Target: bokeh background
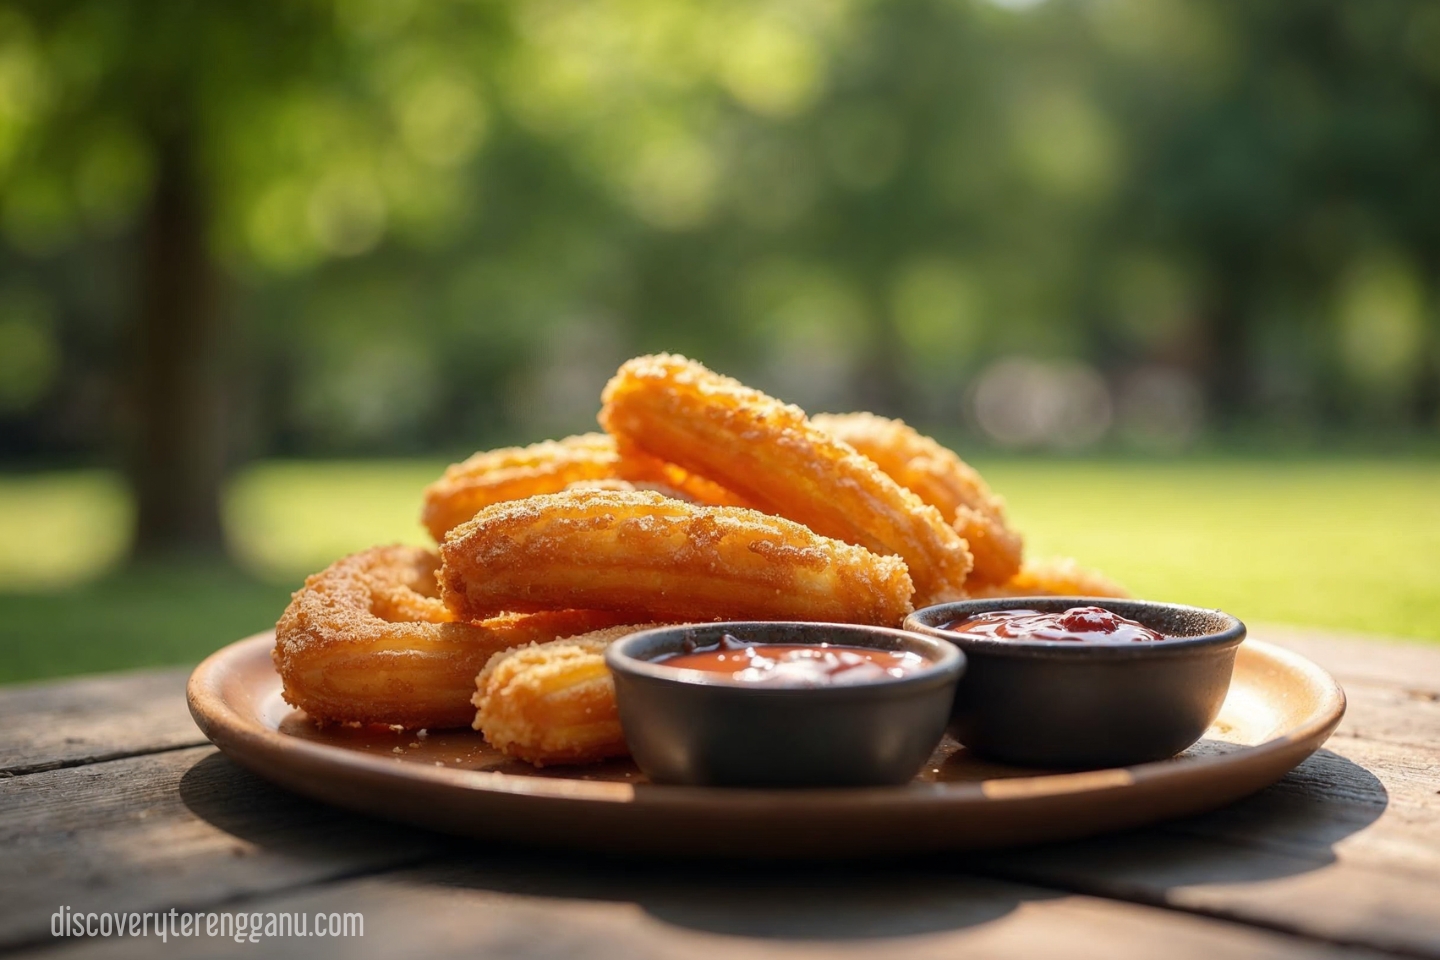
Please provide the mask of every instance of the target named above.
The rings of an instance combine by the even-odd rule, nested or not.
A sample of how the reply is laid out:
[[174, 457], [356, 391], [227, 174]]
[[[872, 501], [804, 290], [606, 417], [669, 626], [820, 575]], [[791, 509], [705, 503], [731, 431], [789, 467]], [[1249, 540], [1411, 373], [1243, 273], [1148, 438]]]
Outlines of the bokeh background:
[[1440, 640], [1440, 4], [1397, 0], [1040, 0], [299, 0], [261, 5], [144, 0], [0, 0], [0, 681], [194, 659], [223, 642], [271, 624], [303, 574], [378, 539], [419, 540], [419, 490], [451, 460], [478, 448], [591, 429], [602, 383], [626, 356], [660, 349], [686, 353], [812, 410], [870, 409], [904, 417], [957, 447], [1005, 494], [1035, 553], [1069, 553], [1153, 597], [1224, 606], [1243, 617]]

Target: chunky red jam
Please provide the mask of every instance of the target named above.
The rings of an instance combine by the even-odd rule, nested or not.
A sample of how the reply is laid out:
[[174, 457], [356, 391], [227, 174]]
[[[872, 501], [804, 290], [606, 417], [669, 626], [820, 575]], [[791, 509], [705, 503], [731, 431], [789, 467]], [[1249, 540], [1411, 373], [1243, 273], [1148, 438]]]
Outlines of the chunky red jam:
[[971, 636], [1008, 640], [1032, 640], [1117, 643], [1162, 641], [1169, 638], [1139, 623], [1098, 606], [1072, 607], [1060, 613], [1046, 613], [1031, 609], [1013, 609], [990, 612], [947, 623], [943, 629]]

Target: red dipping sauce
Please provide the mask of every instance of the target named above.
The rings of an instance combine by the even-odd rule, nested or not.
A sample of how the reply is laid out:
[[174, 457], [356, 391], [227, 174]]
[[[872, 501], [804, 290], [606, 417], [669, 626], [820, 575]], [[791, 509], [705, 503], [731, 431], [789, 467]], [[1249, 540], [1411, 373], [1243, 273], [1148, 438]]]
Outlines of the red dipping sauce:
[[1162, 641], [1170, 638], [1137, 622], [1096, 606], [1071, 607], [1060, 613], [1046, 613], [1031, 609], [1015, 609], [990, 612], [947, 623], [943, 629], [970, 636], [1004, 640], [1029, 640], [1113, 643]]
[[729, 676], [731, 679], [773, 686], [808, 687], [847, 685], [904, 677], [931, 666], [931, 661], [915, 653], [828, 644], [798, 645], [770, 644], [749, 644], [726, 633], [717, 645], [692, 652], [671, 654], [653, 661], [672, 667], [710, 672]]

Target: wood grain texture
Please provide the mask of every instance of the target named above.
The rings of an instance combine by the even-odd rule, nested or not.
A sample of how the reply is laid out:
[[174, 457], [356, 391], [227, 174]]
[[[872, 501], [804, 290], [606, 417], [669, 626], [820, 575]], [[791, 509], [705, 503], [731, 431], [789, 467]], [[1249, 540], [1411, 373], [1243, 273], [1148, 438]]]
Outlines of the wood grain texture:
[[417, 830], [389, 828], [293, 796], [246, 773], [207, 746], [39, 773], [0, 781], [0, 935], [0, 946], [48, 941], [50, 915], [63, 904], [82, 910], [128, 911], [208, 904], [409, 863], [448, 845], [442, 838]]
[[1407, 955], [1440, 956], [1440, 706], [1422, 691], [1440, 684], [1440, 649], [1320, 637], [1305, 643], [1267, 633], [1262, 639], [1282, 642], [1333, 669], [1350, 697], [1347, 717], [1325, 748], [1270, 789], [1214, 813], [1126, 835], [987, 856], [976, 864], [993, 875], [1091, 894], [1166, 906], [1346, 943], [1364, 943]]
[[[266, 952], [550, 957], [779, 956], [1286, 956], [1327, 954], [1332, 946], [1372, 947], [1402, 955], [1440, 957], [1440, 685], [1440, 647], [1393, 645], [1261, 628], [1254, 635], [1294, 648], [1331, 669], [1348, 689], [1351, 711], [1328, 747], [1266, 792], [1212, 814], [1116, 837], [968, 858], [959, 865], [924, 863], [891, 868], [831, 867], [819, 872], [569, 859], [490, 849], [332, 811], [268, 786], [207, 748], [182, 749], [199, 739], [183, 705], [184, 671], [143, 673], [0, 690], [0, 715], [10, 736], [0, 750], [0, 766], [14, 774], [0, 788], [0, 945], [51, 949], [48, 918], [58, 905], [116, 911], [244, 903], [248, 909], [364, 910], [366, 941], [269, 941]], [[63, 944], [62, 952], [154, 955], [155, 943], [114, 941]], [[242, 950], [229, 942], [191, 940], [184, 952], [208, 955]]]
[[0, 727], [6, 734], [0, 741], [0, 777], [206, 743], [189, 716], [185, 703], [185, 681], [190, 670], [182, 668], [158, 671], [132, 672], [0, 689]]
[[[639, 960], [704, 957], [721, 960], [855, 958], [894, 960], [1061, 957], [1088, 960], [1163, 956], [1170, 960], [1327, 958], [1383, 956], [1155, 908], [958, 875], [932, 866], [850, 871], [780, 870], [762, 866], [697, 871], [693, 866], [648, 865], [617, 871], [612, 864], [479, 853], [476, 865], [444, 864], [248, 901], [249, 911], [358, 912], [364, 916], [364, 939], [262, 941], [266, 956], [336, 958], [392, 957], [551, 958], [558, 960]], [[114, 940], [70, 942], [45, 956], [112, 958], [149, 957], [159, 952], [154, 942]], [[194, 937], [183, 944], [184, 955], [203, 958], [235, 955], [254, 946]]]
[[1262, 624], [1251, 627], [1250, 636], [1287, 647], [1326, 667], [1343, 684], [1359, 681], [1387, 684], [1440, 695], [1440, 644], [1418, 641], [1397, 641], [1389, 638], [1281, 625]]

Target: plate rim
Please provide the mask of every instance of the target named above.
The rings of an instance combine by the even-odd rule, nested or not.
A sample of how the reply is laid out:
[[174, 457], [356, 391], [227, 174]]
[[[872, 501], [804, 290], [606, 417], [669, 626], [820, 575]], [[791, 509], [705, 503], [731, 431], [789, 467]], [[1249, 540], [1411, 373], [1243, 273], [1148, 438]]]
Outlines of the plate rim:
[[225, 670], [274, 646], [274, 631], [265, 631], [230, 643], [208, 656], [190, 673], [185, 696], [193, 719], [204, 735], [226, 755], [249, 746], [289, 763], [301, 758], [326, 768], [412, 786], [421, 783], [480, 794], [584, 804], [626, 803], [657, 810], [713, 809], [718, 803], [740, 813], [745, 808], [762, 805], [768, 810], [798, 806], [818, 814], [869, 808], [889, 809], [1057, 800], [1163, 784], [1179, 787], [1189, 782], [1210, 780], [1212, 772], [1242, 764], [1260, 764], [1310, 745], [1295, 763], [1321, 747], [1345, 715], [1347, 703], [1343, 688], [1324, 668], [1297, 653], [1264, 641], [1247, 639], [1240, 646], [1241, 656], [1258, 655], [1304, 677], [1321, 692], [1318, 703], [1300, 723], [1261, 743], [1212, 756], [1191, 758], [1177, 764], [1173, 759], [1087, 771], [1039, 773], [1029, 776], [883, 787], [775, 789], [639, 784], [425, 766], [306, 740], [272, 729], [238, 711], [223, 695], [220, 680]]

